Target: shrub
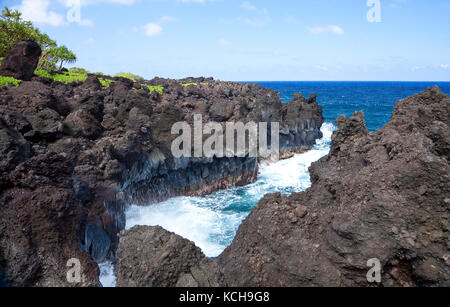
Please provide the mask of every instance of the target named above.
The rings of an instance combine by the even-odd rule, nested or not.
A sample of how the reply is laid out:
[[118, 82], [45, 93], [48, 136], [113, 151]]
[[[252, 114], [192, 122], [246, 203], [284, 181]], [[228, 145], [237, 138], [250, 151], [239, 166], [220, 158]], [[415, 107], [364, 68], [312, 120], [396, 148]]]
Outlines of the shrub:
[[109, 88], [111, 84], [115, 82], [114, 80], [104, 79], [103, 78], [99, 78], [99, 80], [103, 87], [108, 88]]
[[21, 82], [22, 81], [11, 77], [8, 77], [0, 76], [0, 86], [4, 86], [5, 85], [7, 86], [12, 84], [13, 85], [18, 86]]
[[131, 80], [135, 82], [139, 81], [143, 81], [144, 79], [144, 78], [134, 74], [130, 73], [125, 73], [124, 72], [114, 75], [114, 77], [123, 77]]
[[155, 91], [162, 95], [164, 90], [164, 87], [162, 86], [153, 86], [145, 84], [141, 84], [142, 87], [146, 87], [149, 91], [151, 93]]
[[184, 87], [191, 86], [198, 86], [198, 83], [186, 83], [184, 84], [180, 84]]
[[36, 70], [35, 73], [38, 76], [52, 79], [52, 80], [66, 84], [69, 84], [75, 82], [84, 82], [87, 78], [87, 74], [83, 73], [66, 72], [62, 73], [53, 73], [53, 74], [46, 70]]
[[39, 29], [34, 27], [30, 21], [26, 21], [22, 19], [22, 15], [19, 11], [6, 8], [0, 12], [0, 57], [4, 57], [18, 42], [25, 40], [32, 40], [36, 42], [41, 46], [42, 52], [38, 65], [38, 69], [55, 70], [57, 66], [61, 69], [64, 63], [72, 63], [76, 61], [76, 55], [65, 46], [60, 46], [45, 33], [41, 33]]
[[77, 73], [88, 74], [89, 72], [89, 71], [83, 68], [73, 67], [69, 69], [69, 72], [72, 73]]

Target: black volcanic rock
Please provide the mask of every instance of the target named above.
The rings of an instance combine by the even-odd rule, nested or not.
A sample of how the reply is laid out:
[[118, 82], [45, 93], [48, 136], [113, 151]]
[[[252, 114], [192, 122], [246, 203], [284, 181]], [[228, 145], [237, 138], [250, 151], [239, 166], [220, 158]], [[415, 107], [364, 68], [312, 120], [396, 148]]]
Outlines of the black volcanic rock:
[[[82, 250], [79, 235], [83, 230], [89, 212], [76, 197], [72, 185], [71, 175], [73, 171], [73, 167], [69, 161], [63, 157], [54, 153], [34, 157], [21, 164], [13, 171], [9, 173], [2, 173], [1, 178], [7, 181], [0, 194], [0, 265], [4, 280], [8, 285], [21, 287], [38, 286], [49, 286], [53, 287], [68, 286], [99, 286], [98, 278], [99, 274], [98, 267], [88, 254]], [[74, 258], [78, 259], [82, 267], [80, 283], [69, 283], [66, 277], [69, 268], [67, 264], [69, 260]]]
[[121, 232], [120, 237], [120, 244], [117, 253], [118, 262], [116, 271], [117, 283], [117, 287], [199, 287], [207, 287], [223, 285], [223, 281], [220, 280], [219, 270], [216, 263], [210, 260], [207, 260], [201, 250], [192, 243], [173, 233], [171, 233], [158, 226], [156, 227], [137, 226], [129, 230]]
[[342, 117], [337, 120], [339, 130], [334, 133], [331, 153], [312, 165], [310, 169], [313, 186], [304, 193], [295, 193], [289, 197], [278, 194], [268, 195], [260, 202], [241, 226], [233, 243], [219, 258], [219, 263], [228, 284], [234, 286], [370, 286], [365, 276], [369, 269], [366, 262], [374, 257], [380, 260], [382, 268], [382, 286], [450, 286], [449, 230], [450, 210], [450, 170], [448, 149], [450, 144], [450, 100], [436, 86], [421, 93], [397, 102], [390, 122], [379, 131], [370, 133], [366, 130], [362, 112], [358, 112], [350, 119]]
[[[138, 229], [128, 232], [121, 238], [118, 256], [118, 276], [121, 285], [154, 286], [145, 276], [154, 276], [161, 279], [157, 283], [172, 286], [181, 281], [192, 281], [196, 278], [180, 278], [180, 271], [191, 272], [199, 262], [211, 261], [207, 276], [211, 279], [217, 278], [220, 285], [253, 287], [298, 286], [450, 286], [450, 167], [449, 163], [450, 129], [450, 99], [434, 86], [421, 93], [397, 102], [390, 122], [379, 131], [367, 133], [363, 112], [356, 112], [352, 118], [340, 117], [337, 121], [339, 128], [333, 135], [332, 149], [328, 155], [312, 165], [310, 171], [313, 184], [307, 191], [286, 196], [279, 193], [265, 196], [241, 225], [233, 242], [217, 259], [206, 259], [189, 241], [178, 238], [169, 241], [170, 235], [161, 229]], [[368, 260], [378, 259], [381, 266], [381, 284], [369, 283], [367, 277], [369, 271]], [[163, 233], [166, 239], [156, 242], [153, 232]], [[183, 254], [174, 253], [175, 247], [190, 248]], [[156, 255], [168, 255], [163, 261], [158, 261]], [[188, 264], [180, 270], [175, 270], [174, 265]], [[180, 284], [196, 286], [196, 282]], [[192, 257], [192, 262], [186, 261], [184, 257]], [[298, 95], [295, 100], [304, 100]]]
[[17, 44], [14, 47], [5, 57], [2, 62], [0, 68], [0, 75], [12, 77], [17, 79], [29, 81], [33, 76], [36, 68], [38, 64], [40, 56], [42, 52], [41, 48], [36, 42], [32, 41], [22, 41]]
[[[47, 79], [34, 77], [32, 81], [24, 81], [18, 86], [0, 87], [0, 151], [4, 158], [0, 163], [0, 198], [9, 206], [4, 217], [12, 217], [15, 209], [22, 210], [15, 198], [35, 206], [61, 206], [67, 201], [67, 207], [56, 209], [73, 215], [67, 227], [60, 225], [58, 214], [42, 210], [38, 218], [28, 218], [2, 229], [6, 244], [25, 223], [29, 223], [29, 227], [40, 228], [42, 223], [55, 226], [51, 240], [61, 239], [55, 246], [55, 251], [50, 251], [47, 244], [33, 232], [23, 233], [23, 240], [34, 240], [35, 246], [24, 244], [23, 254], [29, 248], [32, 254], [29, 259], [36, 262], [33, 250], [43, 250], [43, 257], [66, 248], [61, 257], [71, 252], [78, 255], [80, 246], [96, 261], [114, 260], [118, 242], [117, 234], [125, 227], [125, 203], [149, 204], [179, 195], [204, 195], [219, 189], [248, 184], [256, 180], [258, 160], [251, 157], [174, 159], [171, 152], [172, 141], [178, 136], [171, 133], [172, 124], [183, 120], [192, 125], [194, 114], [202, 114], [204, 122], [216, 120], [268, 122], [278, 121], [289, 130], [285, 135], [293, 141], [288, 146], [300, 148], [309, 146], [320, 136], [321, 110], [317, 103], [306, 105], [306, 101], [295, 103], [290, 109], [289, 123], [283, 112], [284, 107], [277, 92], [255, 85], [216, 81], [204, 78], [181, 80], [156, 79], [138, 84], [128, 79], [104, 77], [112, 82], [108, 88], [99, 86], [98, 76], [90, 75], [84, 83], [65, 84]], [[38, 264], [24, 281], [16, 269], [24, 266], [10, 253], [5, 253], [0, 260], [0, 268], [6, 273], [10, 285], [65, 284], [64, 276], [60, 274], [50, 281], [47, 277], [55, 272], [44, 264]], [[14, 176], [27, 178], [27, 184], [31, 184], [36, 177], [24, 165], [48, 167], [47, 162], [55, 153], [71, 165], [70, 169], [57, 162], [44, 177], [51, 182], [64, 178], [68, 180], [62, 193], [59, 184], [44, 188], [38, 185], [31, 188], [10, 178], [10, 171]], [[209, 259], [208, 264], [183, 277], [180, 284], [204, 284], [198, 272], [209, 271]], [[163, 86], [163, 93], [151, 92], [142, 84]], [[66, 200], [54, 203], [42, 193], [49, 193]], [[18, 199], [21, 189], [34, 192]], [[181, 86], [189, 81], [198, 85]], [[89, 285], [96, 284], [89, 274]], [[23, 214], [29, 214], [33, 208], [27, 208]], [[13, 223], [6, 218], [4, 223]], [[52, 216], [41, 216], [47, 212]], [[63, 258], [57, 258], [59, 265]], [[81, 227], [73, 226], [72, 221]], [[63, 237], [70, 239], [68, 244]]]

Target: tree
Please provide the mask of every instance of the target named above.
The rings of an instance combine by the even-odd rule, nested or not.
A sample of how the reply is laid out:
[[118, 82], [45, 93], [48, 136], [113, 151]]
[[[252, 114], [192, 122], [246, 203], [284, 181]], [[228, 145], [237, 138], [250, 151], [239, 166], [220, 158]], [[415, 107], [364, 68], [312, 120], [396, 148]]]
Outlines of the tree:
[[27, 21], [23, 21], [21, 18], [21, 13], [17, 11], [6, 8], [2, 10], [0, 17], [0, 57], [4, 57], [17, 43], [23, 40], [33, 40], [40, 43], [40, 34], [38, 30], [33, 27], [31, 22]]
[[6, 8], [1, 11], [0, 18], [0, 58], [5, 56], [17, 43], [23, 40], [34, 40], [41, 46], [42, 54], [38, 64], [38, 69], [55, 70], [59, 63], [59, 69], [61, 69], [65, 63], [72, 63], [76, 61], [76, 55], [65, 46], [60, 46], [46, 34], [40, 32], [38, 28], [35, 28], [31, 22], [23, 20], [20, 12]]
[[59, 70], [61, 70], [63, 66], [64, 63], [72, 63], [76, 62], [76, 55], [65, 46], [64, 45], [62, 46], [51, 49], [54, 57], [55, 63], [55, 67], [59, 61]]

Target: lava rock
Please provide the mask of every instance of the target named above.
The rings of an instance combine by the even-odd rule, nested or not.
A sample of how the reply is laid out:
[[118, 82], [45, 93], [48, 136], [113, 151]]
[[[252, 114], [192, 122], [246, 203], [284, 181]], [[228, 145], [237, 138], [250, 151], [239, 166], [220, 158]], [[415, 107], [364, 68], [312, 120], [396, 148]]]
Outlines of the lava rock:
[[186, 286], [199, 286], [203, 287], [212, 286], [219, 286], [221, 283], [219, 278], [217, 265], [207, 260], [201, 250], [192, 243], [173, 233], [171, 233], [158, 226], [156, 227], [136, 226], [129, 230], [121, 232], [119, 247], [117, 251], [117, 261], [116, 274], [118, 287], [163, 287]]
[[[0, 218], [0, 268], [3, 272], [3, 279], [9, 285], [17, 287], [56, 287], [99, 286], [99, 271], [97, 265], [85, 251], [80, 247], [81, 237], [79, 237], [80, 228], [87, 220], [88, 211], [77, 198], [72, 188], [72, 177], [73, 167], [69, 160], [54, 153], [34, 157], [19, 165], [9, 175], [9, 184], [0, 194], [1, 213]], [[81, 265], [81, 274], [79, 282], [70, 283], [67, 279], [68, 269], [67, 265], [70, 259], [77, 259]]]
[[21, 41], [15, 45], [13, 49], [6, 55], [1, 64], [0, 69], [0, 75], [7, 76], [22, 80], [29, 81], [33, 76], [42, 52], [41, 48], [36, 42], [32, 41]]
[[[236, 286], [372, 286], [366, 276], [371, 267], [367, 266], [368, 260], [375, 258], [381, 262], [381, 283], [374, 285], [385, 286], [450, 286], [450, 264], [448, 254], [450, 209], [450, 169], [448, 152], [450, 129], [450, 99], [440, 91], [436, 86], [423, 92], [397, 102], [390, 122], [379, 131], [368, 133], [365, 127], [363, 112], [358, 112], [351, 118], [340, 117], [337, 121], [339, 128], [333, 135], [332, 149], [328, 155], [310, 166], [312, 185], [306, 192], [293, 194], [288, 197], [277, 194], [267, 195], [261, 200], [241, 226], [233, 242], [217, 260], [228, 285]], [[304, 218], [293, 224], [290, 218], [293, 211]]]

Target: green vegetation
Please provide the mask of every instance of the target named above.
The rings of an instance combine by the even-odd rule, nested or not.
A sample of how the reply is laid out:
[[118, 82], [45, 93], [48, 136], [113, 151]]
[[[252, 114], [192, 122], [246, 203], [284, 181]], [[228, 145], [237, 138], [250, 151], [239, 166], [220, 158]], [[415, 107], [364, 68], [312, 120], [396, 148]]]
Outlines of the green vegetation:
[[36, 70], [35, 73], [38, 76], [47, 78], [52, 79], [55, 81], [60, 82], [67, 84], [69, 84], [75, 82], [84, 82], [87, 78], [87, 74], [81, 73], [68, 72], [60, 73], [53, 73], [53, 74], [46, 70]]
[[50, 38], [47, 34], [41, 33], [39, 29], [34, 27], [31, 22], [23, 20], [20, 12], [6, 8], [0, 12], [0, 57], [4, 57], [18, 42], [25, 40], [32, 40], [38, 43], [42, 49], [42, 54], [38, 65], [38, 69], [52, 70], [61, 69], [65, 63], [72, 63], [76, 61], [76, 55], [65, 46], [58, 46], [56, 42]]
[[2, 62], [4, 58], [5, 57], [0, 57], [0, 66]]
[[164, 87], [162, 86], [153, 86], [145, 84], [141, 84], [142, 87], [144, 87], [148, 88], [149, 92], [151, 93], [155, 91], [162, 95], [164, 90]]
[[122, 77], [127, 78], [135, 82], [142, 81], [145, 79], [137, 75], [130, 73], [125, 73], [123, 72], [115, 75], [113, 76], [115, 77]]
[[[46, 70], [36, 70], [35, 73], [38, 76], [48, 78], [62, 83], [69, 84], [75, 82], [83, 82], [87, 79], [88, 75], [88, 71], [84, 69], [80, 68], [74, 68], [69, 70], [69, 72], [59, 73], [53, 73]], [[109, 88], [112, 83], [116, 81], [107, 79], [99, 78], [99, 82], [101, 83], [104, 88]]]
[[[16, 10], [12, 10], [8, 8], [4, 8], [0, 13], [0, 64], [5, 55], [19, 42], [25, 40], [32, 40], [38, 43], [42, 49], [42, 54], [35, 72], [37, 76], [48, 78], [66, 84], [77, 82], [83, 82], [88, 78], [89, 71], [85, 69], [76, 67], [70, 68], [68, 72], [56, 72], [62, 70], [64, 64], [74, 63], [77, 59], [75, 54], [64, 45], [60, 46], [46, 34], [42, 33], [29, 21], [23, 20], [20, 12]], [[140, 82], [145, 79], [132, 73], [123, 72], [114, 76], [127, 78], [135, 82]], [[0, 85], [8, 85], [12, 84], [18, 86], [21, 81], [8, 77], [0, 77]], [[151, 92], [155, 91], [162, 94], [164, 90], [163, 86], [153, 86], [145, 84], [141, 84], [142, 87], [146, 88]], [[103, 87], [108, 88], [115, 81], [105, 78], [98, 78]], [[198, 85], [195, 83], [182, 85], [184, 86], [193, 85]], [[105, 76], [101, 72], [94, 74]]]
[[184, 87], [191, 86], [198, 86], [198, 83], [186, 83], [184, 84], [180, 84]]
[[99, 78], [99, 80], [103, 87], [108, 88], [109, 88], [111, 84], [115, 82], [114, 80], [105, 79], [103, 78]]
[[86, 76], [89, 72], [89, 71], [83, 68], [73, 67], [69, 69], [69, 72], [74, 73], [79, 73], [86, 74]]
[[12, 84], [13, 85], [18, 86], [20, 84], [21, 80], [18, 80], [14, 78], [10, 77], [8, 77], [0, 76], [0, 86], [4, 86], [5, 85], [7, 86]]

